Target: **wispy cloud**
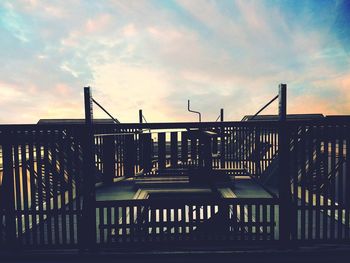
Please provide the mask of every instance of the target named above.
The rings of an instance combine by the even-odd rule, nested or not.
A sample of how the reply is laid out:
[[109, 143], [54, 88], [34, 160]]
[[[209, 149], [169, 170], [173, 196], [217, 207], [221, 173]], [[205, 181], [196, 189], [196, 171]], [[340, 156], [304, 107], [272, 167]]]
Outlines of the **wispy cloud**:
[[[215, 120], [221, 107], [225, 108], [227, 118], [236, 120], [247, 114], [252, 114], [276, 94], [278, 83], [285, 82], [289, 85], [289, 113], [320, 112], [327, 114], [350, 114], [350, 51], [349, 36], [350, 20], [348, 14], [350, 7], [348, 1], [323, 1], [323, 6], [316, 1], [202, 1], [87, 1], [77, 0], [66, 2], [59, 1], [21, 0], [0, 2], [0, 55], [3, 65], [0, 71], [1, 107], [3, 113], [0, 118], [0, 122], [35, 122], [40, 118], [71, 118], [83, 116], [82, 87], [91, 84], [96, 98], [123, 122], [137, 121], [137, 110], [142, 107], [149, 121], [166, 121], [193, 120], [193, 115], [186, 113], [186, 102], [189, 97], [195, 108], [203, 112], [204, 120]], [[276, 107], [272, 107], [267, 113], [276, 112]], [[96, 112], [96, 117], [103, 117], [102, 113]]]

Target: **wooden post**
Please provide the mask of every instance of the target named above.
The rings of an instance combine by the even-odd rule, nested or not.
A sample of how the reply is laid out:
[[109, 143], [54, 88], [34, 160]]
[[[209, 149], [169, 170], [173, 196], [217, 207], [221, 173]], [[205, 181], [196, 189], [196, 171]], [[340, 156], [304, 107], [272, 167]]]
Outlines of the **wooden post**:
[[279, 87], [279, 174], [279, 196], [280, 202], [279, 214], [280, 240], [282, 246], [287, 246], [290, 240], [291, 230], [291, 222], [292, 224], [291, 216], [296, 216], [291, 213], [292, 206], [291, 205], [291, 194], [290, 189], [291, 181], [290, 183], [289, 150], [290, 140], [288, 132], [287, 123], [287, 102], [286, 98], [287, 86], [286, 84], [280, 84]]
[[220, 121], [223, 122], [224, 120], [224, 110], [222, 107], [220, 110]]
[[139, 123], [142, 124], [143, 122], [143, 114], [142, 109], [139, 109]]
[[113, 183], [113, 179], [115, 176], [115, 139], [113, 135], [108, 135], [103, 137], [103, 183], [105, 184], [109, 184]]
[[132, 134], [125, 136], [125, 148], [124, 169], [124, 176], [129, 177], [131, 177], [135, 175], [135, 171], [136, 151], [135, 146], [134, 135]]
[[12, 136], [8, 130], [2, 137], [2, 144], [3, 166], [3, 183], [2, 188], [3, 192], [2, 201], [4, 206], [5, 214], [5, 226], [6, 244], [10, 249], [14, 249], [17, 247], [16, 232], [16, 221], [15, 210], [14, 187], [14, 176], [13, 161], [12, 140]]
[[82, 219], [81, 217], [82, 226], [80, 230], [80, 238], [79, 242], [81, 243], [83, 249], [87, 249], [92, 250], [96, 247], [96, 217], [95, 194], [95, 172], [94, 143], [93, 120], [93, 114], [92, 99], [90, 87], [85, 87], [84, 90], [85, 114], [85, 122], [84, 133], [82, 137], [83, 157], [83, 196]]
[[171, 157], [171, 167], [175, 168], [177, 166], [178, 162], [178, 136], [177, 132], [171, 132]]

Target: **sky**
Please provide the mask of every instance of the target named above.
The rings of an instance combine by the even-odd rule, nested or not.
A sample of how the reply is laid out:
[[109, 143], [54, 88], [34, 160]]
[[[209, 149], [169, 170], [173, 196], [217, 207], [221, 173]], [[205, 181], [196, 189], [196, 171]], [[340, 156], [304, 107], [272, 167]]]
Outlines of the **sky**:
[[[91, 86], [93, 97], [121, 122], [138, 122], [138, 109], [142, 109], [147, 122], [196, 121], [198, 116], [187, 112], [187, 99], [191, 100], [192, 109], [202, 112], [203, 121], [215, 121], [221, 108], [225, 108], [225, 120], [240, 120], [244, 115], [253, 114], [278, 93], [278, 83], [286, 83], [288, 87], [288, 113], [321, 113], [329, 115], [350, 114], [350, 1], [333, 0], [281, 1], [268, 0], [260, 1], [149, 0], [101, 1], [83, 0], [55, 1], [25, 0], [11, 1], [1, 0], [0, 5], [0, 123], [35, 123], [42, 118], [84, 118], [83, 86]], [[277, 103], [274, 104], [262, 113], [277, 114]], [[95, 118], [107, 117], [102, 111], [94, 107]]]

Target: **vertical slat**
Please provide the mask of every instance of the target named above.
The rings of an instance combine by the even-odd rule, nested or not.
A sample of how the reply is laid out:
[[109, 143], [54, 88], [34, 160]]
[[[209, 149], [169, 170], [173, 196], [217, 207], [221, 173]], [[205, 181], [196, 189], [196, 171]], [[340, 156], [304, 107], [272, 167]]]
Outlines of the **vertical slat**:
[[[323, 130], [324, 144], [324, 168], [323, 189], [324, 187], [323, 194], [323, 206], [327, 206], [328, 205], [329, 191], [329, 185], [330, 185], [328, 176], [329, 172], [329, 130], [327, 126], [324, 126]], [[325, 208], [323, 214], [323, 240], [328, 240], [329, 236], [328, 235], [328, 224], [329, 220], [328, 213], [328, 208]]]
[[298, 230], [298, 200], [298, 184], [299, 186], [298, 177], [299, 167], [298, 163], [299, 151], [299, 138], [298, 134], [299, 126], [295, 125], [293, 131], [293, 141], [292, 162], [292, 172], [293, 186], [292, 184], [293, 190], [293, 218], [292, 238], [295, 240], [299, 239], [298, 238], [298, 234], [297, 236]]
[[308, 239], [311, 240], [313, 239], [313, 195], [314, 177], [313, 179], [314, 173], [314, 139], [313, 134], [314, 136], [314, 130], [313, 126], [309, 125], [308, 140], [308, 157], [309, 167], [307, 175], [308, 179], [308, 184], [307, 182], [308, 188]]
[[51, 190], [50, 186], [51, 186], [52, 168], [52, 164], [49, 155], [50, 146], [49, 141], [50, 134], [49, 131], [46, 131], [44, 139], [44, 144], [45, 142], [44, 149], [44, 170], [43, 168], [44, 173], [45, 193], [45, 199], [46, 207], [45, 212], [47, 217], [46, 220], [47, 242], [47, 244], [52, 245], [52, 224], [51, 203]]
[[221, 131], [220, 142], [220, 166], [221, 168], [225, 168], [225, 164], [226, 160], [225, 155], [226, 154], [225, 149], [226, 141], [228, 138], [227, 136], [226, 138], [226, 133], [223, 127]]
[[2, 191], [2, 197], [7, 201], [3, 203], [4, 210], [5, 216], [5, 232], [6, 240], [4, 240], [4, 247], [11, 249], [15, 248], [17, 246], [16, 233], [16, 215], [15, 190], [14, 186], [15, 180], [15, 172], [13, 168], [16, 164], [13, 159], [14, 149], [14, 142], [16, 139], [10, 130], [4, 130], [1, 134], [2, 153], [3, 161], [3, 166]]
[[271, 227], [270, 232], [271, 240], [274, 240], [275, 238], [275, 225], [274, 227], [275, 219], [275, 205], [270, 205], [270, 225]]
[[14, 179], [15, 177], [15, 198], [16, 202], [17, 220], [17, 234], [20, 242], [24, 242], [22, 240], [23, 236], [22, 235], [23, 230], [22, 221], [21, 217], [23, 212], [22, 207], [22, 193], [21, 189], [20, 170], [19, 149], [19, 142], [18, 133], [16, 137], [16, 142], [13, 143], [14, 151], [13, 150], [14, 158], [14, 166], [15, 174]]
[[100, 243], [103, 244], [105, 242], [104, 231], [103, 225], [104, 223], [103, 211], [104, 209], [103, 207], [99, 207], [98, 209], [99, 221], [99, 226], [100, 226], [98, 230], [99, 230], [99, 235]]
[[74, 196], [73, 192], [74, 184], [76, 184], [74, 176], [73, 165], [72, 161], [74, 158], [72, 150], [72, 145], [67, 135], [67, 138], [65, 138], [64, 143], [66, 145], [67, 153], [66, 166], [67, 164], [68, 188], [68, 203], [69, 223], [69, 242], [71, 245], [75, 244], [74, 237], [74, 216], [73, 218], [74, 212]]
[[113, 183], [113, 177], [114, 179], [116, 173], [115, 168], [115, 151], [114, 136], [112, 135], [106, 135], [102, 137], [101, 136], [102, 141], [102, 145], [103, 147], [102, 152], [103, 172], [103, 177], [102, 179], [104, 184], [109, 184]]
[[164, 132], [160, 132], [159, 134], [158, 132], [158, 155], [159, 169], [164, 169], [166, 165], [166, 139], [165, 134]]
[[343, 175], [343, 160], [344, 156], [343, 152], [344, 152], [343, 146], [344, 148], [343, 126], [339, 126], [338, 141], [338, 162], [337, 160], [338, 166], [338, 176], [336, 177], [337, 181], [336, 183], [337, 189], [337, 196], [338, 210], [337, 209], [338, 216], [338, 234], [337, 239], [339, 240], [343, 240], [343, 216], [342, 211], [343, 211], [342, 207], [344, 206], [343, 195], [343, 188], [344, 184]]
[[171, 132], [171, 165], [172, 167], [176, 167], [178, 162], [178, 133], [176, 132]]
[[181, 132], [181, 160], [183, 164], [187, 164], [188, 160], [188, 133], [186, 132]]
[[40, 244], [44, 244], [44, 216], [43, 201], [44, 203], [43, 196], [43, 182], [42, 177], [43, 179], [42, 170], [42, 143], [43, 135], [41, 131], [36, 138], [37, 140], [36, 148], [37, 166], [37, 174], [38, 194], [38, 198], [39, 218], [40, 240]]
[[[61, 223], [61, 230], [62, 242], [63, 244], [67, 244], [67, 227], [66, 214], [67, 216], [66, 207], [66, 198], [65, 194], [67, 185], [64, 179], [65, 175], [64, 176], [65, 170], [65, 160], [64, 155], [67, 151], [67, 146], [64, 142], [62, 136], [60, 136], [58, 142], [59, 140], [59, 145], [61, 146], [59, 152], [58, 159], [60, 167], [59, 174], [57, 175], [57, 179], [59, 183], [59, 190], [60, 196], [56, 198], [59, 198], [60, 209]], [[70, 187], [69, 184], [68, 187]]]
[[134, 135], [132, 134], [125, 136], [125, 144], [124, 151], [125, 149], [125, 154], [124, 165], [125, 163], [124, 175], [128, 177], [131, 176], [133, 176], [135, 173], [134, 166], [135, 168], [136, 152], [134, 139]]
[[191, 138], [191, 159], [192, 163], [197, 164], [197, 139], [193, 138]]
[[300, 177], [301, 176], [300, 182], [301, 180], [301, 219], [300, 223], [301, 233], [301, 240], [305, 241], [306, 237], [306, 218], [305, 214], [306, 206], [306, 202], [305, 198], [306, 196], [306, 192], [305, 190], [307, 181], [306, 178], [306, 144], [305, 140], [306, 135], [305, 134], [306, 126], [301, 126], [301, 149], [300, 153], [301, 171]]
[[321, 230], [320, 225], [320, 212], [321, 214], [320, 207], [320, 200], [321, 192], [320, 194], [321, 178], [321, 150], [321, 146], [320, 135], [321, 127], [317, 126], [315, 130], [315, 137], [316, 141], [315, 145], [316, 149], [316, 170], [315, 168], [316, 176], [316, 181], [315, 183], [316, 189], [315, 193], [316, 197], [316, 201], [314, 209], [316, 214], [315, 223], [315, 239], [319, 241], [320, 239], [320, 234]]
[[248, 226], [247, 230], [248, 228], [247, 238], [248, 240], [252, 240], [252, 223], [253, 225], [252, 216], [252, 206], [253, 205], [249, 204], [247, 206], [247, 218], [248, 216], [247, 220]]
[[52, 196], [53, 201], [52, 203], [53, 205], [52, 210], [54, 230], [54, 244], [58, 245], [60, 243], [59, 232], [59, 213], [58, 192], [58, 174], [57, 169], [61, 169], [60, 163], [58, 166], [57, 163], [57, 153], [60, 149], [61, 148], [57, 147], [59, 145], [57, 133], [55, 132], [54, 131], [50, 138], [51, 160], [51, 162], [53, 166], [53, 172], [54, 172], [52, 180]]
[[267, 217], [267, 205], [265, 204], [263, 205], [262, 206], [262, 215], [263, 229], [262, 238], [263, 240], [267, 240], [267, 226], [268, 222]]
[[240, 214], [240, 224], [241, 226], [240, 230], [241, 234], [240, 238], [241, 240], [245, 240], [246, 225], [245, 216], [245, 208], [244, 210], [245, 205], [242, 203], [239, 204]]
[[346, 128], [346, 138], [345, 136], [346, 142], [346, 146], [345, 167], [345, 216], [345, 226], [346, 224], [345, 233], [345, 239], [348, 241], [350, 238], [350, 208], [350, 158], [350, 126], [349, 124]]
[[261, 206], [260, 204], [256, 204], [255, 207], [255, 224], [256, 222], [255, 226], [256, 240], [260, 240], [261, 238], [261, 231], [260, 227], [261, 223], [260, 214], [260, 206]]
[[28, 147], [29, 149], [29, 161], [28, 166], [29, 164], [30, 178], [30, 199], [31, 197], [30, 204], [30, 209], [32, 216], [32, 231], [31, 229], [32, 235], [33, 245], [37, 245], [37, 237], [38, 239], [37, 232], [37, 223], [36, 225], [37, 219], [37, 215], [36, 210], [37, 212], [36, 203], [36, 198], [35, 198], [37, 191], [36, 192], [35, 177], [35, 173], [34, 166], [35, 168], [34, 157], [34, 152], [35, 150], [33, 145], [34, 143], [34, 136], [33, 132], [30, 136]]
[[23, 208], [24, 224], [24, 228], [25, 240], [26, 244], [29, 244], [29, 210], [29, 203], [28, 185], [27, 168], [26, 145], [28, 138], [27, 133], [22, 136], [26, 138], [27, 139], [22, 142], [20, 147], [21, 149], [21, 172], [22, 180], [21, 178], [22, 184], [22, 188], [23, 196], [22, 194], [23, 202]]
[[142, 141], [142, 163], [143, 167], [142, 167], [146, 173], [150, 172], [152, 167], [152, 150], [151, 146], [152, 142], [151, 137], [151, 133], [145, 133], [140, 135], [140, 138], [142, 138], [141, 143]]
[[335, 240], [335, 229], [336, 225], [335, 216], [335, 189], [336, 183], [335, 179], [336, 175], [336, 168], [335, 170], [336, 164], [336, 142], [337, 126], [333, 126], [331, 138], [331, 169], [330, 190], [330, 198], [331, 210], [330, 214], [331, 218], [330, 221], [331, 221], [330, 230], [330, 236], [331, 240]]
[[106, 222], [107, 228], [107, 243], [110, 244], [111, 244], [111, 236], [112, 238], [111, 233], [112, 228], [111, 225], [111, 219], [112, 215], [111, 214], [111, 209], [113, 209], [109, 206], [105, 209], [107, 209], [107, 215], [106, 213], [107, 220], [107, 224]]

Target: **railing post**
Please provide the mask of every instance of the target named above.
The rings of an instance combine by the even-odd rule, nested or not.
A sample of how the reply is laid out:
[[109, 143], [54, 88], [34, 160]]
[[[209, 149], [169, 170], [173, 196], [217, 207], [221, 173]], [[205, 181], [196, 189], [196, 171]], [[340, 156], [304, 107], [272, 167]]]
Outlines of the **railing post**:
[[112, 135], [108, 135], [103, 137], [103, 183], [105, 184], [109, 184], [113, 183], [113, 179], [115, 176], [115, 137]]
[[279, 87], [279, 174], [279, 205], [280, 203], [279, 212], [279, 225], [280, 229], [279, 232], [281, 244], [284, 247], [289, 245], [290, 238], [291, 232], [291, 222], [292, 224], [291, 216], [296, 216], [291, 214], [291, 207], [290, 177], [289, 156], [289, 144], [290, 140], [288, 132], [287, 123], [287, 84], [280, 84]]
[[136, 151], [135, 146], [134, 135], [132, 134], [125, 136], [125, 144], [124, 149], [125, 153], [124, 162], [124, 176], [129, 177], [131, 177], [135, 175], [135, 171]]
[[14, 187], [14, 173], [13, 162], [12, 139], [11, 132], [7, 131], [2, 135], [2, 142], [3, 168], [3, 174], [2, 193], [3, 195], [0, 201], [4, 203], [0, 204], [2, 205], [5, 211], [5, 239], [7, 246], [11, 249], [15, 249], [18, 244], [16, 238], [16, 221], [15, 210]]
[[96, 244], [96, 216], [95, 193], [95, 172], [94, 143], [93, 120], [93, 113], [91, 92], [90, 87], [85, 87], [84, 90], [85, 114], [85, 124], [83, 137], [82, 141], [83, 153], [83, 192], [82, 223], [82, 227], [80, 233], [80, 241], [83, 249], [95, 250]]
[[143, 114], [142, 109], [139, 109], [139, 123], [142, 124], [143, 122]]

